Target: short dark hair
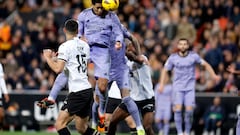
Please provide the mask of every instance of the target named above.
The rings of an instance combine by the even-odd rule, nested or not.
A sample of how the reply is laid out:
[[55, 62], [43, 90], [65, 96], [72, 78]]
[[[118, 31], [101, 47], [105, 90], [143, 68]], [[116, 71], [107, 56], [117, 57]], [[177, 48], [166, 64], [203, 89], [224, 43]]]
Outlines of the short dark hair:
[[93, 5], [97, 3], [102, 3], [102, 0], [92, 0], [92, 3]]
[[188, 46], [189, 44], [189, 40], [186, 38], [180, 38], [178, 41], [178, 42], [183, 40], [187, 42]]
[[77, 21], [74, 20], [74, 19], [70, 19], [66, 21], [64, 26], [66, 30], [72, 34], [76, 34], [78, 31], [78, 25]]

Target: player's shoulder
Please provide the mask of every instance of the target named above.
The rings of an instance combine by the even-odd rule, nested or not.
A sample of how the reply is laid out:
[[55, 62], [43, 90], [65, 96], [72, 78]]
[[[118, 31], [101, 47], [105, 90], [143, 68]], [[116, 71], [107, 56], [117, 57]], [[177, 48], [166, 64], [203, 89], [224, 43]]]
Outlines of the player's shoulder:
[[189, 56], [199, 56], [199, 54], [193, 51], [189, 51]]
[[84, 14], [91, 12], [92, 12], [92, 8], [87, 8], [83, 10], [82, 9], [81, 13]]
[[178, 53], [177, 52], [175, 53], [170, 54], [169, 58], [179, 57]]

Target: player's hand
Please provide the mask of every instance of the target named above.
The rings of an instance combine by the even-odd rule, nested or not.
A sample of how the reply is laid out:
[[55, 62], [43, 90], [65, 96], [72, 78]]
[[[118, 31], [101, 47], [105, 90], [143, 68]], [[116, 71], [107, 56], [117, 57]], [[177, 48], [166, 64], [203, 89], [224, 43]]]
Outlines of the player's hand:
[[10, 98], [8, 94], [4, 94], [4, 98], [6, 103], [8, 103], [10, 100]]
[[115, 48], [116, 50], [120, 50], [122, 48], [122, 44], [120, 42], [116, 42], [115, 44]]
[[217, 75], [214, 77], [214, 79], [217, 85], [218, 84], [219, 84], [221, 80], [221, 76]]
[[235, 71], [235, 67], [232, 65], [231, 65], [227, 67], [227, 71], [231, 73], [234, 73]]
[[55, 53], [50, 49], [44, 49], [43, 51], [43, 55], [46, 59], [51, 58], [52, 58]]
[[49, 100], [48, 98], [44, 98], [44, 99], [38, 102], [37, 105], [38, 106], [41, 108], [53, 108], [55, 103], [53, 100]]

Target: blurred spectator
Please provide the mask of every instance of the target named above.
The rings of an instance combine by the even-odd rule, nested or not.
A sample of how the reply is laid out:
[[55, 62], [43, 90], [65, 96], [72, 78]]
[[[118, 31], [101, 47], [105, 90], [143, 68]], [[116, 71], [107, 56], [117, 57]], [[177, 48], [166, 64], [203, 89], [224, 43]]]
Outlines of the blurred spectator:
[[202, 120], [200, 120], [200, 123], [204, 124], [204, 131], [203, 135], [208, 135], [208, 133], [211, 133], [211, 135], [214, 134], [210, 132], [216, 132], [217, 128], [221, 128], [222, 125], [224, 120], [225, 114], [225, 110], [221, 105], [221, 98], [219, 97], [215, 97], [213, 100], [213, 104], [205, 111], [204, 116]]
[[9, 128], [10, 131], [14, 131], [15, 129], [16, 128], [20, 126], [21, 126], [20, 119], [20, 107], [18, 103], [16, 102], [11, 102], [6, 111], [6, 123], [9, 127]]
[[176, 39], [183, 38], [189, 39], [189, 41], [191, 44], [195, 41], [196, 37], [196, 31], [193, 26], [193, 25], [188, 22], [188, 20], [187, 16], [182, 16], [180, 23], [179, 25], [178, 23], [177, 30]]
[[4, 54], [3, 53], [4, 57], [9, 50], [10, 52], [11, 46], [11, 41], [10, 43], [11, 39], [11, 26], [5, 21], [3, 21], [0, 26], [0, 52], [1, 50]]

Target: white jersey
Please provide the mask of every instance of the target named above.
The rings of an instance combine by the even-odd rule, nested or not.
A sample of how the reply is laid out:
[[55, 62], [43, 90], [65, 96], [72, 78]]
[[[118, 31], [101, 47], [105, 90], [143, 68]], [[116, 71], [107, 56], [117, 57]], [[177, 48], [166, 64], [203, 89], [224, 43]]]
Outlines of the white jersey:
[[114, 82], [112, 83], [110, 88], [108, 92], [108, 97], [114, 98], [117, 99], [121, 99], [121, 96], [120, 89], [119, 89], [117, 84], [116, 81], [112, 81]]
[[2, 98], [2, 94], [8, 94], [7, 87], [6, 89], [6, 84], [4, 78], [4, 73], [3, 68], [1, 62], [0, 64], [0, 100]]
[[91, 85], [88, 80], [87, 71], [87, 63], [89, 59], [90, 50], [89, 45], [85, 42], [76, 37], [71, 40], [69, 40], [60, 45], [59, 49], [58, 50], [58, 58], [66, 61], [65, 67], [64, 70], [65, 73], [68, 78], [68, 82], [69, 92], [76, 92], [87, 89], [91, 88]]
[[[131, 98], [135, 101], [140, 101], [148, 99], [151, 99], [153, 96], [154, 98], [154, 93], [153, 86], [151, 78], [151, 73], [150, 66], [144, 63], [143, 64], [139, 64], [135, 62], [129, 61], [128, 61], [127, 65], [129, 66], [130, 70], [130, 94]], [[144, 56], [145, 60], [146, 59], [148, 58]]]

